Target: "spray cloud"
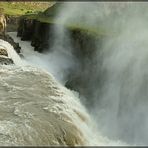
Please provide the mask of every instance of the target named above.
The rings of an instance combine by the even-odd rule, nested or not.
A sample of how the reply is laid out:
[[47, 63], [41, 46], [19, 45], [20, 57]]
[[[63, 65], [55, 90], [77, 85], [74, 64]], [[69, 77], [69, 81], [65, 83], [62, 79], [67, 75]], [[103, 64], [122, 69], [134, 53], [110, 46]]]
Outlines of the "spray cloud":
[[[90, 66], [95, 67], [93, 77], [91, 77], [90, 73], [81, 73], [82, 76], [88, 74], [87, 78], [92, 80], [88, 84], [91, 91], [93, 98], [88, 98], [93, 101], [93, 105], [89, 107], [93, 116], [95, 117], [98, 124], [98, 129], [102, 132], [109, 137], [113, 139], [120, 139], [125, 141], [131, 144], [146, 145], [148, 136], [148, 117], [147, 115], [148, 95], [147, 91], [148, 87], [148, 72], [147, 68], [148, 56], [148, 41], [148, 12], [146, 3], [99, 3], [71, 3], [65, 3], [65, 6], [61, 10], [56, 20], [64, 24], [68, 24], [73, 23], [77, 25], [81, 25], [94, 28], [101, 28], [107, 30], [110, 36], [105, 39], [100, 50], [100, 45], [93, 60], [94, 60], [96, 65], [92, 65], [93, 61], [89, 61], [88, 66], [88, 71], [90, 70]], [[69, 33], [63, 32], [61, 37], [69, 35], [67, 34]], [[101, 85], [97, 84], [101, 81]], [[73, 48], [68, 45], [68, 47]]]
[[[86, 71], [80, 71], [81, 78], [85, 78], [88, 82], [87, 84], [90, 96], [85, 96], [87, 102], [90, 101], [88, 108], [98, 125], [98, 130], [111, 139], [122, 140], [130, 144], [147, 145], [148, 131], [148, 118], [147, 114], [148, 108], [147, 109], [148, 101], [148, 72], [147, 68], [148, 56], [148, 16], [147, 3], [129, 3], [131, 2], [124, 3], [104, 2], [82, 3], [71, 2], [67, 3], [64, 3], [63, 7], [60, 9], [55, 21], [62, 24], [71, 24], [84, 27], [93, 28], [97, 30], [105, 30], [107, 33], [107, 37], [103, 40], [101, 48], [99, 41], [97, 44], [97, 49], [94, 58], [87, 61]], [[27, 54], [27, 50], [24, 50], [24, 54], [26, 54], [27, 60], [34, 64], [46, 69], [54, 75], [59, 80], [64, 84], [67, 80], [67, 77], [72, 69], [74, 70], [78, 68], [79, 64], [76, 58], [71, 51], [75, 50], [71, 44], [70, 34], [65, 28], [59, 25], [54, 27], [54, 41], [49, 53], [45, 55], [32, 52], [32, 54]]]

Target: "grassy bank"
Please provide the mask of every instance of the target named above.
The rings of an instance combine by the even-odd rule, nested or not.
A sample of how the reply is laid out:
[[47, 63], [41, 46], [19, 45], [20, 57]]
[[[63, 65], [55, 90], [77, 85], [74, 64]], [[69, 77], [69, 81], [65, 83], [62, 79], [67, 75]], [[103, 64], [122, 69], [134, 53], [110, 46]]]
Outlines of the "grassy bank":
[[[62, 7], [63, 7], [63, 3], [57, 3], [51, 7], [47, 9], [42, 13], [34, 14], [30, 15], [26, 15], [26, 18], [31, 19], [35, 19], [41, 22], [45, 23], [61, 25], [65, 25], [63, 26], [71, 30], [80, 30], [82, 32], [95, 36], [111, 36], [115, 34], [112, 31], [112, 30], [106, 28], [105, 29], [103, 25], [100, 26], [99, 24], [95, 24], [89, 25], [79, 20], [76, 20], [71, 22], [67, 21], [65, 24], [61, 24], [61, 21], [58, 21], [55, 19], [57, 14], [60, 12]], [[62, 19], [61, 17], [60, 19]]]
[[32, 14], [24, 15], [24, 17], [26, 17], [28, 19], [34, 19], [40, 22], [59, 25], [64, 25], [64, 27], [68, 28], [70, 30], [81, 30], [79, 31], [84, 32], [91, 35], [96, 36], [104, 36], [111, 35], [112, 33], [111, 31], [107, 30], [104, 28], [98, 26], [97, 28], [88, 26], [83, 24], [78, 23], [74, 23], [60, 24], [61, 23], [57, 21], [52, 17], [45, 16], [43, 13], [38, 13], [40, 14]]
[[[0, 9], [3, 9], [5, 14], [11, 16], [23, 16], [29, 19], [35, 19], [41, 22], [52, 24], [56, 24], [61, 25], [60, 22], [56, 22], [54, 18], [55, 18], [55, 15], [59, 9], [60, 9], [62, 4], [57, 4], [53, 5], [53, 2], [0, 2]], [[85, 24], [75, 23], [69, 23], [63, 25], [71, 30], [80, 30], [83, 32], [88, 33], [92, 35], [106, 35], [111, 35], [111, 33], [105, 29], [101, 27], [98, 26], [97, 28], [93, 26], [86, 26]], [[43, 13], [44, 12], [46, 13]]]
[[51, 4], [50, 2], [0, 2], [0, 9], [3, 9], [4, 14], [12, 16], [20, 16], [22, 15], [36, 13], [41, 12], [48, 8]]

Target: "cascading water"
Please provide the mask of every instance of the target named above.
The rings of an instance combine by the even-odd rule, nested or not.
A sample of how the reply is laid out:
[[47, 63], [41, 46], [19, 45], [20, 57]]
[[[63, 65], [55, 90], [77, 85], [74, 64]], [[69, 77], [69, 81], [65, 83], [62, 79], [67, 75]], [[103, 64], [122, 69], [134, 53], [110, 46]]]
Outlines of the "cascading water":
[[[0, 66], [0, 71], [1, 75], [0, 80], [0, 91], [1, 95], [0, 106], [0, 145], [65, 145], [97, 145], [98, 141], [97, 142], [95, 136], [88, 127], [90, 124], [90, 120], [84, 108], [80, 103], [78, 98], [70, 91], [57, 82], [49, 73], [40, 69], [33, 67], [24, 61], [21, 65], [21, 60], [14, 50], [12, 46], [8, 42], [0, 40], [0, 44], [5, 47], [8, 51], [10, 56], [15, 62], [16, 59], [19, 64], [14, 65]], [[106, 138], [100, 137], [99, 141], [103, 144]]]
[[17, 54], [12, 45], [7, 42], [3, 40], [0, 40], [0, 47], [6, 49], [8, 54], [8, 57], [12, 59], [13, 59], [15, 65], [20, 65], [21, 66], [25, 64], [25, 62], [23, 62], [18, 54]]
[[[130, 144], [135, 145], [146, 145], [148, 144], [147, 140], [148, 136], [147, 132], [148, 128], [147, 105], [148, 101], [147, 86], [147, 58], [148, 58], [147, 54], [148, 42], [147, 43], [148, 35], [148, 18], [147, 3], [130, 3], [125, 3], [71, 3], [67, 4], [61, 11], [58, 17], [59, 21], [64, 24], [71, 23], [81, 24], [81, 20], [83, 19], [83, 24], [90, 26], [88, 27], [103, 28], [108, 30], [109, 36], [103, 41], [101, 50], [99, 46], [94, 59], [97, 61], [95, 66], [91, 65], [97, 68], [94, 71], [93, 77], [91, 77], [92, 81], [88, 84], [95, 89], [91, 92], [95, 97], [91, 100], [94, 101], [93, 106], [90, 106], [91, 114], [96, 120], [98, 124], [98, 129], [103, 133], [110, 138], [115, 140], [119, 139], [125, 141]], [[99, 82], [96, 80], [102, 80], [101, 86], [98, 85]], [[88, 72], [90, 68], [91, 63], [88, 63]], [[89, 72], [87, 78], [89, 79], [91, 75]], [[86, 10], [89, 10], [88, 14]], [[100, 76], [98, 79], [97, 75]], [[83, 72], [81, 75], [83, 76]]]
[[[115, 142], [120, 140], [132, 145], [147, 145], [148, 132], [147, 131], [148, 127], [147, 106], [148, 101], [147, 100], [147, 62], [148, 54], [147, 50], [148, 44], [147, 40], [148, 38], [148, 17], [147, 5], [142, 3], [74, 3], [70, 2], [68, 5], [64, 6], [59, 13], [60, 13], [55, 19], [61, 23], [75, 23], [75, 21], [81, 22], [82, 18], [85, 25], [96, 27], [97, 28], [98, 26], [107, 29], [111, 34], [111, 38], [109, 37], [103, 42], [103, 46], [96, 52], [96, 57], [93, 58], [97, 61], [94, 76], [91, 83], [88, 84], [95, 89], [91, 94], [95, 94], [93, 100], [95, 105], [90, 106], [91, 116], [96, 120], [98, 132], [115, 141], [109, 141], [99, 134], [93, 135], [93, 129], [90, 129], [93, 123], [92, 119], [89, 123], [89, 125], [81, 123], [76, 116], [72, 114], [72, 118], [75, 125], [79, 125], [80, 130], [85, 136], [87, 142], [84, 145], [125, 145], [122, 143]], [[55, 28], [55, 41], [52, 52], [45, 55], [33, 51], [28, 43], [22, 41], [14, 36], [14, 33], [9, 33], [13, 38], [20, 43], [24, 57], [24, 60], [30, 64], [46, 70], [54, 75], [54, 77], [64, 84], [65, 84], [67, 72], [65, 73], [68, 69], [75, 66], [75, 59], [71, 53], [70, 54], [72, 48], [69, 43], [69, 39], [65, 40], [66, 37], [69, 38], [69, 34], [62, 28]], [[77, 97], [72, 96], [70, 101], [65, 104], [69, 106], [59, 108], [60, 107], [57, 102], [56, 110], [53, 106], [55, 112], [58, 108], [57, 114], [61, 110], [66, 112], [66, 108], [72, 108], [71, 111], [67, 110], [66, 115], [71, 115], [73, 111], [81, 108], [82, 114], [86, 115], [87, 114], [85, 110], [81, 105]], [[102, 74], [99, 79], [103, 80], [102, 86], [98, 87], [98, 82], [93, 79], [100, 75], [100, 71]], [[71, 96], [73, 94], [62, 86], [63, 90], [62, 92], [68, 91], [67, 96]], [[67, 97], [63, 100], [63, 97], [58, 97], [56, 101], [62, 99], [62, 101], [68, 101]], [[79, 104], [79, 107], [75, 109], [75, 105], [73, 105], [73, 101]], [[45, 108], [52, 107], [49, 103]], [[86, 10], [90, 10], [91, 13], [86, 13]], [[94, 136], [94, 141], [89, 137]], [[87, 75], [89, 79], [92, 75]], [[101, 58], [101, 67], [100, 64], [100, 56]], [[41, 93], [37, 95], [41, 97]], [[27, 86], [27, 79], [25, 84]], [[33, 82], [39, 84], [38, 82]], [[25, 113], [25, 115], [29, 113]]]
[[[78, 126], [79, 131], [84, 135], [80, 135], [80, 137], [77, 135], [80, 139], [75, 141], [75, 137], [71, 137], [69, 140], [71, 143], [66, 143], [67, 141], [59, 143], [58, 139], [58, 135], [53, 135], [56, 134], [52, 131], [53, 130], [49, 128], [49, 132], [53, 132], [54, 133], [50, 134], [55, 136], [56, 137], [52, 141], [48, 140], [48, 136], [45, 145], [59, 145], [57, 144], [64, 145], [62, 144], [67, 145], [67, 144], [72, 145], [104, 145], [126, 145], [126, 144], [119, 141], [111, 141], [106, 137], [102, 136], [101, 133], [95, 131], [96, 129], [96, 125], [93, 121], [89, 116], [86, 110], [81, 104], [79, 99], [79, 95], [75, 92], [74, 91], [72, 92], [61, 85], [61, 84], [57, 83], [58, 87], [53, 84], [50, 89], [45, 86], [46, 90], [45, 89], [41, 87], [44, 85], [45, 81], [44, 81], [40, 84], [38, 84], [43, 80], [42, 76], [36, 79], [42, 79], [39, 83], [31, 80], [27, 80], [22, 75], [26, 76], [25, 75], [26, 71], [28, 71], [28, 78], [29, 76], [32, 80], [32, 76], [36, 75], [36, 73], [42, 74], [46, 73], [47, 76], [47, 71], [50, 72], [51, 69], [46, 69], [46, 67], [44, 72], [44, 65], [42, 67], [42, 64], [50, 65], [48, 64], [46, 60], [44, 62], [44, 54], [41, 54], [37, 52], [34, 52], [29, 42], [22, 41], [18, 38], [16, 37], [16, 33], [10, 32], [12, 33], [9, 33], [14, 40], [20, 44], [24, 58], [26, 64], [32, 65], [31, 67], [29, 66], [15, 69], [22, 72], [20, 72], [20, 77], [23, 78], [19, 81], [25, 81], [25, 85], [31, 85], [27, 82], [29, 81], [33, 81], [30, 83], [32, 83], [34, 90], [31, 91], [34, 91], [40, 89], [48, 92], [48, 89], [52, 91], [53, 88], [53, 93], [48, 96], [51, 96], [51, 97], [46, 100], [40, 99], [42, 96], [42, 94], [39, 90], [39, 93], [35, 95], [35, 97], [39, 96], [38, 105], [42, 104], [46, 104], [43, 110], [50, 110], [51, 113], [55, 113], [59, 116], [60, 119], [71, 123]], [[39, 138], [41, 138], [39, 143], [35, 141], [36, 139], [33, 139], [34, 141], [29, 141], [29, 143], [23, 141], [23, 145], [40, 145], [44, 144], [42, 142], [44, 135], [43, 136], [39, 136]], [[52, 81], [50, 77], [51, 77], [49, 73], [48, 72], [48, 78], [50, 83], [54, 83], [56, 80]], [[58, 93], [59, 86], [61, 88], [62, 86], [62, 94]], [[18, 109], [17, 113], [21, 114], [25, 114], [21, 111], [21, 106], [19, 111]], [[32, 66], [40, 67], [43, 69], [41, 71], [41, 69], [34, 68]], [[29, 116], [33, 113], [29, 111], [30, 112], [25, 113]], [[53, 96], [51, 95], [57, 93], [58, 97]], [[32, 96], [30, 96], [34, 98], [29, 98], [30, 101], [35, 98]], [[66, 97], [62, 96], [63, 93], [67, 95]], [[69, 136], [69, 131], [64, 131], [67, 132], [67, 136]], [[57, 129], [56, 129], [58, 133], [62, 132]], [[41, 65], [36, 65], [35, 61], [36, 62], [40, 64]], [[27, 109], [35, 107], [31, 105], [31, 106]], [[23, 97], [27, 98], [24, 93]], [[38, 62], [38, 59], [42, 60], [40, 61], [42, 62]], [[40, 118], [41, 114], [36, 118]], [[62, 121], [58, 121], [60, 125]], [[31, 128], [35, 128], [33, 124]], [[67, 124], [65, 128], [69, 128]], [[20, 143], [16, 144], [22, 145], [21, 141]], [[57, 87], [56, 91], [57, 92], [54, 92], [56, 87]], [[34, 57], [34, 59], [32, 62], [32, 57]], [[38, 86], [34, 88], [34, 85]], [[63, 129], [63, 126], [61, 126], [61, 129]], [[43, 133], [43, 134], [47, 135], [47, 133]], [[11, 141], [9, 144], [12, 145]], [[40, 123], [41, 125], [45, 123]], [[25, 105], [29, 106], [28, 105], [29, 103]], [[28, 58], [30, 55], [30, 59]], [[24, 84], [22, 84], [23, 88]], [[21, 103], [19, 105], [23, 106], [21, 104]], [[51, 120], [50, 118], [47, 120]], [[83, 142], [83, 138], [85, 139]], [[15, 75], [18, 74], [14, 73]], [[10, 69], [7, 70], [10, 71]], [[23, 92], [26, 93], [26, 91]], [[54, 63], [49, 63], [52, 64]], [[57, 79], [59, 78], [58, 76]], [[82, 139], [82, 144], [81, 142]]]

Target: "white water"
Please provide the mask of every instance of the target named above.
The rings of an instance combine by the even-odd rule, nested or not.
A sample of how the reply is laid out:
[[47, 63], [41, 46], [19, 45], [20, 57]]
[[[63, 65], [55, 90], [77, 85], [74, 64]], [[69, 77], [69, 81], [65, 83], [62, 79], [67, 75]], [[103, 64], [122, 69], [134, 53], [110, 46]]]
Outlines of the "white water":
[[[147, 53], [148, 45], [148, 3], [129, 3], [110, 3], [96, 3], [89, 2], [87, 3], [71, 3], [71, 2], [64, 5], [56, 19], [61, 23], [66, 24], [73, 24], [87, 26], [91, 28], [96, 28], [101, 29], [102, 33], [104, 28], [109, 36], [104, 41], [102, 46], [100, 49], [100, 44], [98, 41], [98, 49], [95, 56], [93, 57], [95, 62], [90, 61], [90, 64], [87, 60], [87, 72], [85, 76], [92, 82], [87, 83], [91, 89], [94, 98], [88, 98], [89, 100], [93, 100], [93, 106], [90, 105], [92, 113], [91, 115], [95, 117], [96, 121], [98, 124], [98, 129], [110, 138], [115, 140], [120, 139], [134, 145], [148, 145], [148, 118], [147, 114], [148, 110], [148, 95], [147, 90], [148, 86], [147, 79], [148, 73], [147, 69], [148, 61], [148, 51]], [[92, 67], [95, 67], [93, 74], [88, 70], [92, 71]], [[101, 81], [102, 86], [99, 86], [100, 81]], [[82, 79], [84, 74], [82, 70]], [[67, 36], [66, 32], [63, 36]]]
[[70, 62], [68, 61], [72, 59], [67, 55], [65, 55], [65, 53], [55, 51], [51, 53], [48, 53], [42, 54], [36, 51], [34, 51], [34, 49], [30, 44], [30, 42], [27, 42], [21, 41], [21, 39], [17, 37], [15, 32], [9, 32], [9, 35], [12, 36], [15, 41], [20, 43], [22, 50], [23, 51], [21, 51], [24, 57], [24, 60], [28, 63], [39, 68], [47, 70], [49, 72], [55, 76], [53, 77], [57, 77], [55, 78], [60, 81], [60, 83], [64, 84], [66, 81], [65, 77], [66, 75], [66, 71], [71, 67], [73, 67], [72, 63], [68, 65], [69, 64], [66, 64]]
[[[147, 4], [133, 4], [127, 5], [126, 9], [121, 9], [120, 4], [117, 4], [118, 10], [104, 4], [98, 4], [99, 8], [99, 13], [94, 11], [94, 6], [92, 7], [86, 4], [86, 7], [82, 7], [82, 5], [74, 3], [75, 5], [72, 4], [68, 9], [63, 9], [61, 14], [58, 16], [62, 23], [66, 23], [72, 21], [72, 23], [80, 17], [81, 21], [80, 13], [85, 16], [84, 19], [85, 24], [97, 26], [98, 24], [106, 27], [113, 31], [116, 31], [116, 35], [109, 39], [105, 41], [102, 50], [101, 48], [102, 63], [101, 67], [97, 67], [95, 72], [96, 76], [101, 70], [104, 72], [102, 77], [99, 79], [103, 79], [104, 81], [102, 88], [97, 87], [95, 79], [91, 85], [95, 89], [92, 93], [96, 94], [95, 106], [92, 107], [92, 114], [96, 119], [98, 126], [98, 131], [104, 133], [97, 136], [95, 134], [95, 143], [89, 140], [94, 139], [90, 136], [95, 133], [91, 126], [84, 128], [85, 126], [80, 126], [80, 130], [84, 132], [87, 140], [93, 145], [95, 144], [100, 145], [123, 145], [125, 144], [116, 142], [116, 140], [122, 140], [130, 143], [131, 144], [143, 145], [147, 145], [148, 131], [147, 102], [147, 87], [148, 89], [147, 82], [147, 62], [148, 56], [147, 52], [148, 42], [147, 43], [148, 35], [148, 21]], [[54, 58], [46, 55], [37, 53], [32, 50], [28, 43], [22, 42], [17, 38], [13, 36], [13, 37], [20, 42], [24, 50], [21, 50], [25, 56], [26, 61], [35, 66], [45, 69], [50, 72], [59, 80], [64, 84], [63, 76], [58, 75], [63, 73], [63, 69], [67, 69], [67, 64], [62, 65], [64, 57], [60, 62], [56, 63], [58, 58], [56, 58], [58, 54], [52, 55]], [[113, 141], [108, 141], [103, 135], [103, 134], [107, 136], [115, 140]], [[90, 10], [89, 12], [94, 12], [89, 14], [91, 15], [86, 15], [86, 10]], [[90, 120], [90, 125], [93, 125], [93, 120]], [[100, 60], [98, 55], [96, 55], [96, 59]], [[47, 64], [50, 60], [50, 64], [48, 66]], [[69, 60], [64, 63], [68, 63]], [[99, 92], [98, 89], [102, 89]], [[87, 77], [90, 78], [90, 75]], [[86, 114], [86, 111], [83, 112]], [[97, 23], [97, 19], [99, 20]], [[14, 35], [13, 33], [10, 35]], [[102, 94], [98, 94], [101, 92]], [[85, 143], [86, 145], [89, 143]]]
[[[44, 109], [47, 109], [57, 114], [61, 114], [61, 112], [68, 116], [83, 134], [82, 139], [86, 139], [84, 143], [81, 145], [102, 145], [100, 146], [107, 145], [126, 145], [126, 144], [120, 141], [112, 141], [108, 139], [108, 138], [104, 136], [98, 131], [97, 132], [96, 126], [94, 122], [89, 116], [87, 112], [83, 106], [81, 105], [78, 94], [76, 92], [72, 92], [66, 89], [66, 88], [59, 84], [56, 84], [59, 86], [52, 86], [54, 87], [52, 88], [57, 87], [57, 89], [62, 89], [61, 93], [67, 94], [63, 98], [60, 94], [59, 97], [50, 97], [49, 102], [48, 104], [45, 100], [44, 104], [46, 104], [46, 108], [45, 106]], [[44, 57], [48, 56], [34, 51], [30, 45], [30, 42], [25, 42], [16, 37], [16, 33], [12, 32], [8, 34], [15, 40], [15, 41], [19, 43], [22, 49], [22, 53], [24, 56], [24, 60], [29, 64], [33, 66], [40, 67], [43, 69], [47, 70], [47, 71], [52, 73], [53, 72], [50, 68], [46, 67], [47, 63], [46, 59], [42, 57]], [[26, 70], [30, 72], [30, 69], [34, 73], [42, 73], [42, 72], [37, 70], [37, 71], [30, 67], [27, 67], [23, 68], [23, 74]], [[40, 84], [36, 82], [31, 82], [40, 87], [43, 87], [44, 90], [44, 85], [45, 81], [41, 84]], [[55, 104], [51, 105], [52, 100], [56, 100], [58, 102]], [[81, 116], [77, 117], [75, 113], [76, 111]], [[38, 95], [42, 97], [43, 96], [39, 93], [34, 96], [38, 97]], [[24, 85], [27, 85], [28, 81], [33, 81], [31, 80], [27, 80]], [[37, 145], [36, 141], [33, 141], [34, 145]], [[59, 104], [59, 102], [63, 102], [63, 105]], [[53, 66], [55, 66], [50, 63], [49, 65]], [[22, 79], [26, 80], [20, 75]], [[21, 110], [20, 110], [16, 112], [20, 112], [21, 114]], [[34, 91], [36, 88], [33, 87]], [[52, 83], [56, 81], [55, 79]], [[34, 98], [30, 98], [31, 100]], [[40, 100], [42, 103], [44, 102]], [[29, 112], [26, 114], [30, 114]], [[57, 132], [61, 132], [59, 131], [57, 130]], [[49, 72], [48, 75], [50, 76]], [[51, 77], [50, 80], [48, 81], [51, 81]], [[50, 143], [46, 143], [49, 144], [50, 146]], [[61, 118], [63, 118], [62, 115]], [[81, 119], [78, 118], [81, 117]], [[41, 79], [43, 78], [38, 78]]]
[[[9, 54], [11, 58], [15, 61], [17, 60], [17, 65], [5, 66], [0, 66], [0, 74], [1, 72], [0, 83], [1, 83], [0, 88], [1, 97], [0, 104], [1, 108], [0, 117], [0, 145], [64, 145], [68, 144], [73, 145], [85, 144], [90, 145], [95, 144], [95, 139], [89, 143], [91, 141], [87, 141], [88, 137], [86, 136], [90, 135], [86, 122], [89, 122], [89, 117], [77, 98], [68, 90], [57, 82], [50, 74], [40, 69], [34, 68], [31, 66], [27, 66], [21, 65], [21, 60], [14, 50], [12, 46], [8, 43], [4, 41], [0, 40], [0, 44], [8, 49]], [[84, 133], [80, 130], [80, 126], [84, 128], [86, 133]]]
[[15, 64], [16, 65], [20, 66], [25, 65], [25, 62], [22, 60], [21, 59], [19, 55], [17, 54], [12, 45], [7, 42], [5, 42], [5, 41], [0, 39], [0, 47], [1, 47], [7, 50], [8, 56], [9, 58], [13, 59], [13, 60]]

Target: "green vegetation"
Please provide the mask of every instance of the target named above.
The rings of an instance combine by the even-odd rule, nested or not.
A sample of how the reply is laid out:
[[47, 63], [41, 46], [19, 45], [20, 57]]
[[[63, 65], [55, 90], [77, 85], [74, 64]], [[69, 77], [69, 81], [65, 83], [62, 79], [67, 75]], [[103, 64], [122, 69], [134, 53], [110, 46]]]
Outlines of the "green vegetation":
[[94, 36], [106, 36], [115, 34], [110, 30], [107, 30], [107, 29], [100, 26], [99, 25], [95, 26], [91, 26], [83, 23], [79, 21], [78, 22], [74, 21], [75, 22], [69, 22], [65, 24], [60, 24], [60, 22], [56, 20], [55, 21], [55, 17], [58, 12], [62, 6], [64, 4], [60, 3], [58, 3], [56, 4], [51, 7], [47, 9], [42, 13], [35, 14], [29, 15], [25, 15], [26, 18], [31, 19], [35, 19], [41, 22], [52, 24], [64, 25], [64, 27], [71, 29], [69, 30], [74, 30], [81, 31], [83, 34], [83, 32]]
[[[71, 30], [80, 30], [82, 32], [92, 35], [97, 36], [97, 35], [101, 36], [105, 36], [110, 34], [111, 36], [111, 33], [105, 29], [101, 27], [96, 27], [98, 28], [88, 26], [83, 24], [75, 23], [70, 23], [72, 24], [68, 23], [70, 24], [64, 24], [64, 27], [69, 28]], [[58, 24], [59, 26], [60, 22], [56, 21], [55, 21], [54, 17], [48, 16], [44, 15], [44, 13], [40, 13], [38, 14], [25, 15], [22, 17], [26, 17], [28, 19], [34, 19], [41, 22], [52, 24]], [[61, 25], [63, 25], [62, 23]]]
[[111, 31], [109, 34], [109, 30], [108, 32], [105, 28], [99, 27], [96, 28], [88, 26], [85, 26], [81, 24], [71, 24], [66, 26], [71, 30], [80, 30], [80, 31], [88, 34], [94, 36], [106, 36], [111, 35]]
[[[22, 16], [27, 18], [28, 19], [35, 19], [41, 22], [52, 24], [60, 24], [59, 22], [55, 22], [55, 18], [54, 20], [56, 14], [60, 9], [62, 5], [62, 3], [60, 3], [53, 5], [53, 3], [49, 2], [0, 2], [0, 10], [3, 9], [5, 14], [13, 16]], [[88, 33], [88, 34], [97, 36], [98, 35], [111, 35], [111, 33], [105, 29], [101, 27], [97, 26], [97, 28], [93, 26], [91, 26], [91, 27], [84, 24], [80, 24], [78, 21], [77, 23], [73, 23], [65, 24], [63, 25], [71, 30], [79, 30], [82, 32]], [[53, 7], [50, 7], [51, 6]]]
[[50, 5], [50, 3], [44, 2], [45, 3], [41, 2], [43, 3], [35, 2], [0, 2], [0, 9], [3, 9], [4, 10], [4, 14], [18, 16], [28, 14], [38, 14], [36, 13], [41, 12], [48, 8]]

